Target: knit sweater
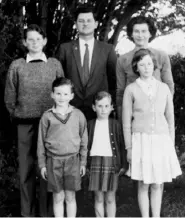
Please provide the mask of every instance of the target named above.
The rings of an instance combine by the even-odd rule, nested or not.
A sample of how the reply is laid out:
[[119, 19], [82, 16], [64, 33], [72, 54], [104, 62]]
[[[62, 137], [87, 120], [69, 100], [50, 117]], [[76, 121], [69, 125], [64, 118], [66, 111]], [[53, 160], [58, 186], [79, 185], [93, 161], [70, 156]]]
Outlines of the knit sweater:
[[175, 135], [174, 128], [174, 113], [172, 96], [169, 89], [167, 85], [161, 82], [157, 81], [157, 90], [155, 96], [151, 99], [147, 96], [136, 82], [134, 82], [127, 86], [124, 93], [123, 102], [123, 127], [125, 140], [125, 144], [126, 148], [131, 147], [131, 137], [132, 133], [137, 132], [151, 134], [169, 134], [174, 142]]
[[49, 156], [55, 158], [65, 157], [70, 156], [76, 154], [80, 154], [80, 161], [81, 165], [86, 165], [87, 147], [88, 140], [87, 129], [87, 125], [86, 120], [83, 114], [79, 109], [73, 108], [71, 112], [70, 116], [66, 123], [62, 123], [53, 113], [54, 113], [52, 109], [50, 109], [44, 113], [40, 121], [39, 127], [38, 138], [38, 146], [37, 150], [38, 160], [39, 167], [41, 168], [46, 166], [46, 157]]
[[[135, 81], [138, 76], [133, 72], [131, 63], [135, 52], [138, 51], [135, 49], [123, 55], [118, 58], [116, 70], [117, 84], [116, 96], [117, 106], [122, 106], [123, 93], [127, 85]], [[170, 60], [168, 56], [165, 52], [151, 48], [148, 48], [153, 54], [157, 62], [157, 68], [154, 73], [154, 77], [158, 80], [163, 82], [167, 84], [172, 94], [174, 94], [174, 84], [172, 75], [171, 68]]]
[[[123, 168], [126, 170], [128, 169], [128, 165], [126, 157], [126, 150], [125, 150], [123, 134], [121, 125], [117, 120], [110, 118], [109, 119], [109, 135], [112, 152], [113, 156], [112, 156], [114, 164], [115, 170], [117, 172], [119, 172], [120, 169]], [[94, 136], [95, 129], [96, 119], [92, 120], [91, 119], [88, 123], [88, 152], [89, 154], [92, 147], [93, 140]], [[88, 153], [88, 166], [89, 168], [90, 166], [90, 157]]]
[[7, 108], [9, 112], [12, 117], [24, 119], [31, 118], [37, 118], [41, 117], [42, 113], [51, 107], [53, 102], [50, 96], [52, 83], [56, 77], [64, 76], [63, 70], [61, 64], [57, 59], [53, 58], [48, 58], [47, 62], [39, 61], [41, 62], [30, 62], [26, 63], [26, 61], [23, 57], [12, 62], [9, 69], [6, 82], [5, 93], [5, 103]]

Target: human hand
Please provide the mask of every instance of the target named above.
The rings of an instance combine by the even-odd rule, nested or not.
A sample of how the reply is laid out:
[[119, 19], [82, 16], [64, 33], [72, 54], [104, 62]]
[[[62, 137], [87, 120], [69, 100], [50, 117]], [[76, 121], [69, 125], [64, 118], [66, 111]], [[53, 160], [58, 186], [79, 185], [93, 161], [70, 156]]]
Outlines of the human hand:
[[120, 176], [124, 175], [125, 171], [125, 169], [123, 168], [121, 168], [118, 175]]
[[85, 175], [86, 171], [86, 170], [85, 166], [80, 166], [80, 176], [83, 177]]
[[132, 153], [132, 148], [128, 148], [127, 151], [127, 160], [131, 165]]
[[43, 167], [41, 170], [41, 175], [44, 180], [47, 180], [47, 171], [46, 167]]

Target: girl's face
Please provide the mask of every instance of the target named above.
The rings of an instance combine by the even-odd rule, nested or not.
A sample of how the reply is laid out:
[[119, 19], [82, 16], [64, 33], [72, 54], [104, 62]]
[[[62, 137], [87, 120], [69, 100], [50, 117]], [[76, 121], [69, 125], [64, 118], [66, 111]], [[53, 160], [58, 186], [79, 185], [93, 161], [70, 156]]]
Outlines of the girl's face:
[[137, 64], [137, 70], [139, 73], [141, 78], [143, 79], [147, 79], [151, 77], [152, 77], [154, 70], [154, 64], [152, 59], [150, 55], [145, 55]]
[[23, 43], [27, 49], [28, 49], [29, 53], [34, 54], [41, 53], [43, 49], [43, 48], [46, 44], [47, 43], [47, 39], [42, 36], [39, 32], [35, 31], [31, 31], [27, 32], [27, 37], [23, 42]]
[[71, 87], [70, 85], [62, 85], [58, 87], [55, 87], [53, 92], [52, 92], [51, 96], [55, 103], [57, 107], [67, 106], [72, 99], [73, 99], [74, 95], [72, 92]]
[[136, 46], [141, 47], [147, 47], [147, 46], [149, 42], [149, 40], [151, 36], [151, 34], [150, 34], [148, 25], [145, 23], [143, 24], [135, 24], [133, 27], [132, 37]]
[[93, 110], [96, 112], [97, 116], [97, 117], [99, 120], [108, 119], [108, 118], [110, 114], [113, 109], [113, 105], [111, 103], [111, 99], [108, 97], [104, 97], [103, 99], [99, 100], [98, 99], [95, 103], [95, 105], [93, 105]]

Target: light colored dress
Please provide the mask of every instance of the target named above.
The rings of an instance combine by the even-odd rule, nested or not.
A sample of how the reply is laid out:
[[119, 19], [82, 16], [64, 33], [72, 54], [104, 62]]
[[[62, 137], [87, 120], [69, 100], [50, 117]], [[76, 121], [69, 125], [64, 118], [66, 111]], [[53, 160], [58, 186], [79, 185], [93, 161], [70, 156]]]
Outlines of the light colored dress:
[[[172, 138], [167, 134], [154, 134], [139, 132], [132, 132], [132, 159], [130, 168], [126, 175], [131, 176], [131, 179], [142, 181], [146, 184], [153, 184], [151, 183], [161, 184], [165, 182], [171, 182], [173, 178], [175, 178], [182, 173], [180, 167], [174, 146]], [[153, 98], [156, 94], [157, 88], [157, 84], [156, 79], [152, 79], [152, 80], [148, 85], [139, 78], [135, 81], [140, 87], [144, 93], [149, 97], [149, 101], [153, 101]]]

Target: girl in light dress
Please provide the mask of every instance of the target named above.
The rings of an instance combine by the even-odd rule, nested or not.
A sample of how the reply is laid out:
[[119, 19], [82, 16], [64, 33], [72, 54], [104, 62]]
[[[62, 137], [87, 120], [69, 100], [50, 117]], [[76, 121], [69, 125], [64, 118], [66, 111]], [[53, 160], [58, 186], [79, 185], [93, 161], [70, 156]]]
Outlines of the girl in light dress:
[[[150, 50], [146, 49], [139, 49], [134, 55], [132, 62], [133, 72], [139, 76], [134, 82], [127, 86], [124, 93], [122, 113], [123, 119], [123, 125], [125, 144], [127, 151], [127, 159], [130, 164], [130, 170], [126, 173], [131, 176], [131, 179], [138, 181], [138, 202], [142, 217], [149, 217], [149, 204], [151, 205], [152, 215], [154, 217], [160, 217], [161, 204], [162, 200], [162, 191], [164, 182], [170, 182], [179, 175], [182, 174], [174, 146], [175, 135], [174, 122], [174, 112], [172, 95], [167, 85], [157, 80], [152, 76], [156, 68], [156, 62]], [[150, 187], [150, 200], [148, 193]]]

